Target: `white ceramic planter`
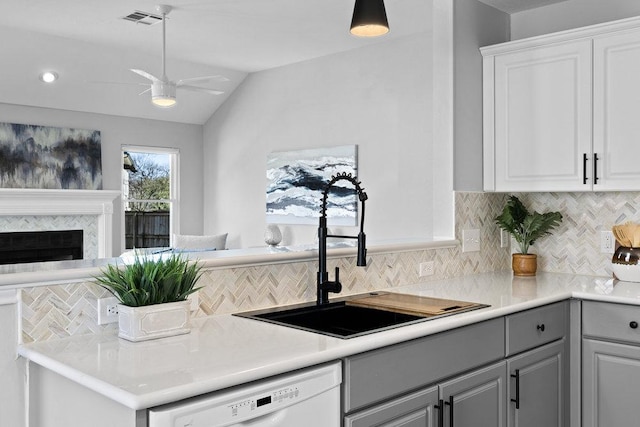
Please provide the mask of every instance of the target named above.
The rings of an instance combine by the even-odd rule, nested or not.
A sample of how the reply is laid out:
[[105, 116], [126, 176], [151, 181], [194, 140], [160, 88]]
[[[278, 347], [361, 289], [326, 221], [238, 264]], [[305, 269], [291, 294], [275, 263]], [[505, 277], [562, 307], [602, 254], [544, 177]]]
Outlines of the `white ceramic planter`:
[[141, 341], [189, 333], [190, 331], [190, 300], [179, 302], [160, 304], [138, 307], [131, 307], [122, 305], [118, 305], [119, 337], [131, 341]]

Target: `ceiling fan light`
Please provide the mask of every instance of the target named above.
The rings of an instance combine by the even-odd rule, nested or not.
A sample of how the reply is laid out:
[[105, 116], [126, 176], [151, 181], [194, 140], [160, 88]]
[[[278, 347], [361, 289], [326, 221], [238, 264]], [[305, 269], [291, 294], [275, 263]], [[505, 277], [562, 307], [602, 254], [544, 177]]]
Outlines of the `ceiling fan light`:
[[176, 100], [175, 97], [157, 96], [159, 97], [152, 97], [152, 103], [157, 106], [164, 108], [172, 107], [176, 104]]
[[152, 102], [155, 105], [164, 108], [173, 107], [176, 103], [176, 87], [171, 84], [161, 82], [157, 82], [152, 84], [151, 88]]
[[389, 32], [389, 27], [383, 0], [355, 0], [355, 3], [350, 32], [355, 36], [364, 37], [374, 37], [383, 35]]

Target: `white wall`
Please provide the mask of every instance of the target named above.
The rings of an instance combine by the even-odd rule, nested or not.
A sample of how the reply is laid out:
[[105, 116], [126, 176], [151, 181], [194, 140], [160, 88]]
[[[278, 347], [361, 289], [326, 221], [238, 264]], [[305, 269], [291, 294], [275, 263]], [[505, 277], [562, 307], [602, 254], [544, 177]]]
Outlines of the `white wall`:
[[[122, 162], [121, 146], [126, 145], [168, 147], [180, 149], [180, 196], [182, 204], [180, 214], [180, 231], [185, 234], [202, 234], [202, 194], [203, 190], [202, 171], [202, 155], [203, 127], [199, 125], [185, 124], [144, 119], [138, 119], [107, 115], [7, 104], [0, 104], [0, 117], [3, 122], [101, 130], [102, 152], [103, 190], [120, 190]], [[114, 255], [121, 254], [121, 224], [118, 215], [114, 215], [113, 240]], [[118, 200], [114, 207], [114, 212], [120, 212], [121, 207]]]
[[483, 185], [482, 152], [482, 57], [478, 47], [509, 41], [509, 15], [476, 0], [454, 0], [454, 73], [455, 79], [454, 90], [454, 188], [458, 191], [482, 191]]
[[568, 0], [560, 3], [517, 13], [511, 16], [511, 36], [513, 40], [575, 28], [640, 15], [640, 2], [627, 0]]
[[[266, 174], [266, 157], [269, 152], [352, 144], [358, 144], [359, 177], [368, 195], [365, 228], [369, 242], [403, 238], [422, 238], [433, 235], [433, 190], [437, 185], [431, 172], [435, 160], [432, 151], [432, 67], [430, 34], [421, 34], [249, 75], [238, 89], [204, 126], [205, 233], [229, 232], [228, 246], [232, 248], [264, 245]], [[313, 244], [317, 226], [284, 226], [283, 244]]]

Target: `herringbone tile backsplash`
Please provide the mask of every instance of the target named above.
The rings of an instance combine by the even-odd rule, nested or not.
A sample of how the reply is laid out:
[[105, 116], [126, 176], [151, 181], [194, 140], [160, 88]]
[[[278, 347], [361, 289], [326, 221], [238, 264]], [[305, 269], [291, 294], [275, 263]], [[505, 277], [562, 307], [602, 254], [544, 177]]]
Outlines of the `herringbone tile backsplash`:
[[[336, 266], [340, 266], [343, 295], [483, 272], [510, 269], [510, 248], [500, 248], [499, 231], [493, 220], [502, 208], [507, 195], [491, 193], [456, 193], [456, 237], [460, 239], [462, 229], [477, 228], [481, 230], [481, 248], [480, 252], [462, 253], [459, 247], [453, 248], [370, 255], [366, 268], [356, 267], [354, 258], [329, 259], [329, 272]], [[612, 225], [629, 220], [640, 221], [640, 193], [542, 193], [518, 195], [526, 205], [540, 212], [555, 210], [561, 211], [564, 217], [561, 227], [551, 235], [537, 242], [534, 248], [539, 255], [539, 270], [547, 271], [609, 276], [610, 255], [599, 253], [599, 230], [610, 229]], [[315, 280], [317, 261], [308, 261], [287, 264], [206, 270], [199, 285], [204, 287], [198, 294], [199, 307], [194, 316], [228, 313], [277, 305], [309, 301], [315, 299]], [[112, 324], [106, 327], [96, 326], [96, 300], [108, 294], [91, 282], [44, 287], [30, 288], [22, 290], [23, 338], [25, 342], [38, 341], [78, 334], [94, 333], [115, 328]], [[435, 260], [435, 275], [427, 277], [418, 277], [418, 263], [428, 260]]]
[[533, 252], [538, 253], [538, 268], [543, 271], [601, 276], [612, 276], [610, 265], [612, 254], [600, 254], [600, 231], [610, 231], [613, 225], [629, 221], [640, 222], [640, 192], [629, 192], [593, 193], [531, 193], [519, 195], [527, 207], [540, 212], [559, 211], [563, 216], [563, 222], [553, 234], [538, 241], [533, 247]]

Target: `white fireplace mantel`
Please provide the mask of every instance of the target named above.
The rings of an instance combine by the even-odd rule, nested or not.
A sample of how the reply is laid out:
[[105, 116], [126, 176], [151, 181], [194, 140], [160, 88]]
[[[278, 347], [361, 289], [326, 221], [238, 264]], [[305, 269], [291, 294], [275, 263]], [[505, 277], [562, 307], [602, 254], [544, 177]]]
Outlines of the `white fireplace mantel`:
[[112, 252], [113, 206], [114, 200], [120, 196], [120, 191], [100, 190], [51, 190], [29, 189], [0, 189], [0, 216], [55, 215], [97, 215], [98, 229], [98, 254], [100, 258], [110, 256]]

